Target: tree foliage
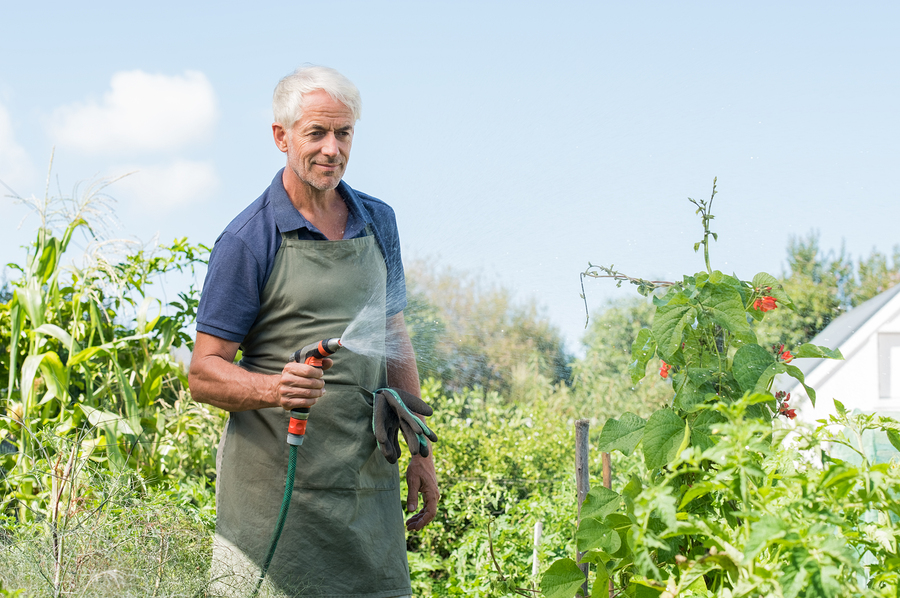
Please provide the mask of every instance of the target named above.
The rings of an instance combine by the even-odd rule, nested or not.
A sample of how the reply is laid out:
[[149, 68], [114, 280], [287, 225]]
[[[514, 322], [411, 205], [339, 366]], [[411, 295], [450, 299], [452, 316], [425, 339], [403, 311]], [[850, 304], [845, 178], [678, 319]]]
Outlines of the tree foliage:
[[573, 417], [593, 419], [601, 423], [628, 410], [646, 417], [671, 397], [671, 384], [657, 376], [646, 377], [636, 383], [631, 380], [631, 347], [640, 330], [652, 326], [654, 307], [649, 301], [635, 298], [617, 301], [609, 304], [590, 319], [589, 327], [582, 342], [585, 350], [584, 356], [575, 360], [572, 365], [573, 380], [571, 398], [566, 409]]
[[854, 261], [845, 250], [825, 252], [820, 245], [820, 235], [816, 232], [810, 232], [805, 237], [791, 237], [787, 250], [787, 270], [778, 280], [788, 295], [793, 298], [796, 310], [779, 310], [758, 325], [758, 333], [766, 342], [794, 346], [808, 342], [832, 321], [848, 310], [859, 305], [900, 282], [900, 246], [895, 247], [891, 258], [874, 248], [868, 257]]
[[554, 383], [567, 381], [570, 374], [568, 365], [571, 358], [566, 352], [561, 334], [533, 301], [517, 304], [508, 289], [485, 285], [475, 277], [447, 269], [436, 273], [423, 262], [413, 262], [406, 267], [409, 303], [405, 313], [422, 377], [431, 376], [441, 381], [444, 388], [454, 392], [480, 387], [485, 391], [498, 391], [505, 394], [515, 390], [517, 378], [539, 377]]

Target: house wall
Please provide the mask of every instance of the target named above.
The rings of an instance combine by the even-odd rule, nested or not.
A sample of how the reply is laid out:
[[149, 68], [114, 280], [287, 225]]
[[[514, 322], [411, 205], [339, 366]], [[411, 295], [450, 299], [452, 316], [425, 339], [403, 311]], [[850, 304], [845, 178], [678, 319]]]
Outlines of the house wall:
[[900, 412], [900, 302], [892, 300], [877, 314], [840, 348], [845, 358], [843, 362], [826, 360], [807, 376], [807, 384], [815, 389], [817, 397], [816, 408], [812, 408], [801, 387], [792, 389], [792, 406], [798, 406], [800, 418], [807, 421], [814, 421], [825, 418], [834, 411], [832, 399], [837, 399], [850, 411], [857, 409], [866, 412]]

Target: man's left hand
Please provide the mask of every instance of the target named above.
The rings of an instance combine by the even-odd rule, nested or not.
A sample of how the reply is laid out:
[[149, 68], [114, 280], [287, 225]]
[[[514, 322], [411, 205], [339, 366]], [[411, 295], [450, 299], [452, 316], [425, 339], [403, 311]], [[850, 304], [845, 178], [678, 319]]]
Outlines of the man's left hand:
[[431, 455], [427, 457], [413, 456], [406, 471], [406, 477], [408, 489], [407, 504], [407, 512], [415, 512], [418, 508], [419, 493], [424, 497], [424, 503], [422, 510], [415, 514], [406, 521], [406, 529], [410, 531], [420, 531], [436, 517], [437, 506], [440, 496], [433, 459]]

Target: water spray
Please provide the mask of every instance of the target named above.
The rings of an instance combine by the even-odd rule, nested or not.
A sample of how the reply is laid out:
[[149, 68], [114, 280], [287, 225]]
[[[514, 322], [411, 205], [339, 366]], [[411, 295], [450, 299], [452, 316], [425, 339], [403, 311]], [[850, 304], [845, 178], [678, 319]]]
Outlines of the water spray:
[[[290, 413], [287, 442], [290, 446], [289, 451], [288, 467], [283, 502], [268, 554], [264, 563], [255, 589], [251, 596], [256, 597], [272, 560], [287, 517], [294, 485], [297, 449], [303, 442], [305, 435], [310, 408], [293, 408]], [[306, 346], [292, 354], [293, 362], [302, 363], [318, 368], [323, 368], [323, 360], [333, 354], [343, 346], [339, 338], [329, 338]]]

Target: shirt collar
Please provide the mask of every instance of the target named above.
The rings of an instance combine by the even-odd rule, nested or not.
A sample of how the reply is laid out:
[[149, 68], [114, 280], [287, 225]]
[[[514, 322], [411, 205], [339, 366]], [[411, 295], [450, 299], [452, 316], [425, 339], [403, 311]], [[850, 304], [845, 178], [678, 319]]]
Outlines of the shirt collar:
[[[309, 222], [293, 205], [284, 187], [282, 178], [284, 169], [282, 168], [275, 176], [269, 188], [269, 196], [274, 208], [276, 226], [281, 233], [305, 228], [318, 232], [314, 225]], [[365, 210], [359, 197], [353, 189], [342, 180], [336, 189], [344, 200], [349, 210], [346, 239], [354, 236], [372, 222], [370, 214]]]

